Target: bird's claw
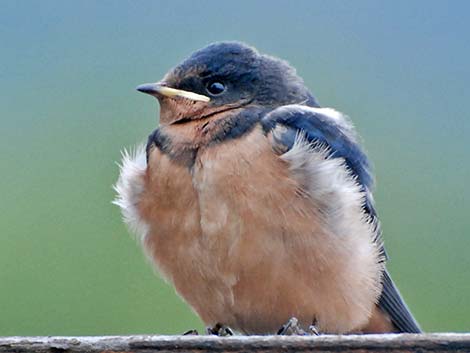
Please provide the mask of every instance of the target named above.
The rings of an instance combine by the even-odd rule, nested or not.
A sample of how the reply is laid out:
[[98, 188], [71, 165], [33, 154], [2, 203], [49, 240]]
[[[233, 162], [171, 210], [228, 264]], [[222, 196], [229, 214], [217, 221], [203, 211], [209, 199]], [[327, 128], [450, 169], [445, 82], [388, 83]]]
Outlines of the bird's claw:
[[318, 330], [314, 324], [310, 325], [308, 329], [308, 333], [307, 334], [316, 336], [320, 335], [319, 331]]
[[206, 333], [209, 335], [214, 335], [222, 337], [225, 336], [233, 336], [234, 334], [233, 330], [229, 327], [219, 323], [218, 323], [211, 327], [207, 327], [206, 329]]
[[318, 331], [315, 326], [314, 324], [310, 325], [307, 331], [303, 330], [299, 325], [298, 323], [298, 319], [294, 317], [293, 317], [287, 321], [278, 331], [277, 334], [280, 335], [300, 335], [304, 336], [311, 335], [319, 335]]

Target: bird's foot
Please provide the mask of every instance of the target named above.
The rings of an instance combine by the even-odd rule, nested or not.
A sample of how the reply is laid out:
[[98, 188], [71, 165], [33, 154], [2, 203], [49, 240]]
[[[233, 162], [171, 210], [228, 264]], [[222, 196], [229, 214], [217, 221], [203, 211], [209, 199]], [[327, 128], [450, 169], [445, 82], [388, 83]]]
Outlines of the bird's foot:
[[318, 331], [315, 326], [314, 324], [310, 325], [307, 331], [301, 328], [298, 324], [298, 319], [294, 317], [292, 317], [292, 318], [288, 320], [286, 324], [285, 324], [278, 330], [277, 334], [280, 335], [300, 335], [304, 336], [311, 335], [319, 335]]
[[222, 337], [223, 336], [233, 336], [234, 334], [233, 330], [229, 327], [220, 323], [216, 323], [213, 327], [207, 327], [206, 329], [206, 333], [209, 335], [214, 335]]
[[189, 330], [183, 333], [182, 335], [199, 335], [198, 331], [196, 329], [192, 329], [190, 330]]
[[311, 335], [317, 336], [320, 335], [320, 334], [317, 328], [314, 324], [313, 324], [309, 326], [308, 330], [308, 334]]

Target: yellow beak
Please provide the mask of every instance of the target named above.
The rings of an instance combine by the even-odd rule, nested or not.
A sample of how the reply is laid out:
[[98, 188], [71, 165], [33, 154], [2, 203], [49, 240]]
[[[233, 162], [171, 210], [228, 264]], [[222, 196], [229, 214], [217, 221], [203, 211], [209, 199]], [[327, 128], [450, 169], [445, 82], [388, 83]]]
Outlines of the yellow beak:
[[150, 83], [146, 84], [139, 85], [136, 89], [141, 92], [152, 95], [159, 95], [167, 97], [180, 97], [196, 101], [209, 102], [210, 98], [204, 95], [201, 95], [193, 92], [171, 88], [157, 83]]

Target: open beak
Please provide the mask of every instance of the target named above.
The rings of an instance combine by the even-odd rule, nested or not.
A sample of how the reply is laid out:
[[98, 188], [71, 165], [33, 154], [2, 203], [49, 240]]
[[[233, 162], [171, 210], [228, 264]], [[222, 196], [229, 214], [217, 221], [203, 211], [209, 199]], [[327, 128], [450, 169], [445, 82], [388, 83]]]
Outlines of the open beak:
[[136, 89], [140, 92], [156, 96], [162, 96], [171, 98], [176, 97], [180, 97], [196, 101], [209, 102], [210, 98], [204, 95], [201, 95], [193, 92], [176, 89], [168, 87], [158, 83], [149, 83], [145, 84], [139, 85]]

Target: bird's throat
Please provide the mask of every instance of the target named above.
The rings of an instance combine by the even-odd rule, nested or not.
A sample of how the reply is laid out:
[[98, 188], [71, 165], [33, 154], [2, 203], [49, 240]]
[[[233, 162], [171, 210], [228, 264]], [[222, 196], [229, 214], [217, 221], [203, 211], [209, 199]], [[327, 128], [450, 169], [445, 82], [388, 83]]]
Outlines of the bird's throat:
[[251, 131], [264, 114], [265, 110], [259, 107], [232, 107], [209, 114], [198, 119], [181, 119], [170, 124], [162, 125], [150, 135], [148, 143], [148, 151], [155, 147], [172, 158], [185, 164], [192, 165], [197, 154], [200, 149], [212, 146], [226, 141], [232, 139], [238, 138]]

